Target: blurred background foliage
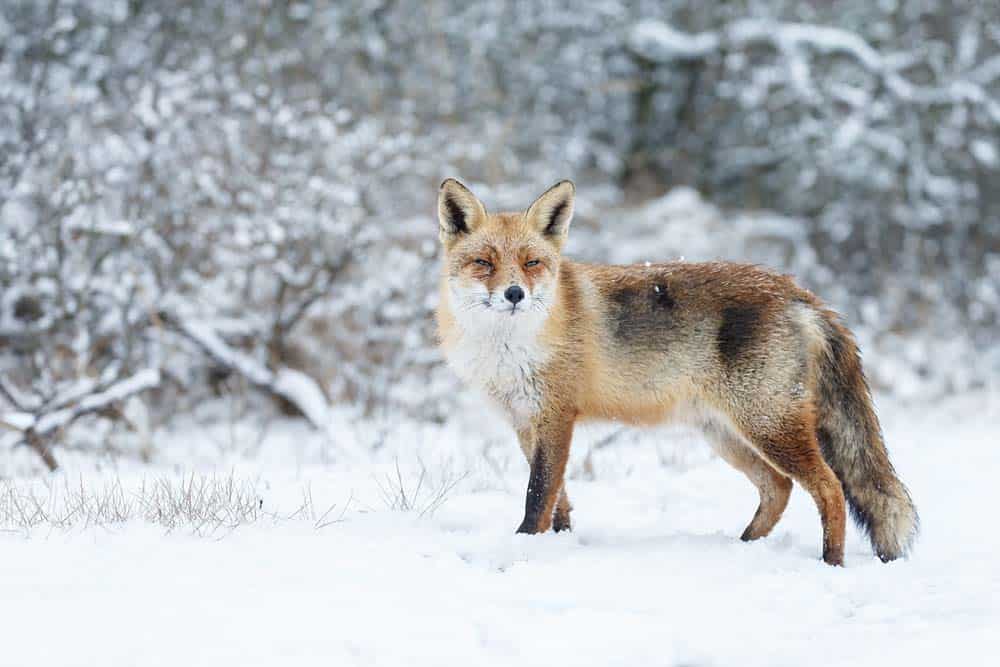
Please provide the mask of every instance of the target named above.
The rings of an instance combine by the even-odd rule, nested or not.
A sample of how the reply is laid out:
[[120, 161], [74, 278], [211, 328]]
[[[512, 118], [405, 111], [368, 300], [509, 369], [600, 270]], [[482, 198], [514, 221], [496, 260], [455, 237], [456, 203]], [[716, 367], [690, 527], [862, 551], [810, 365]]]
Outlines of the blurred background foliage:
[[434, 350], [430, 312], [437, 298], [436, 186], [444, 176], [459, 175], [492, 209], [522, 208], [551, 182], [566, 176], [577, 180], [580, 200], [569, 253], [582, 259], [623, 262], [723, 258], [763, 262], [792, 273], [841, 311], [859, 334], [876, 387], [919, 399], [977, 387], [997, 387], [1000, 364], [1000, 4], [935, 0], [742, 1], [711, 3], [633, 0], [502, 2], [364, 0], [306, 3], [201, 0], [175, 5], [139, 0], [7, 0], [0, 10], [0, 408], [7, 430], [0, 446], [51, 447], [81, 417], [104, 426], [95, 433], [165, 424], [214, 396], [246, 392], [266, 406], [321, 422], [324, 405], [351, 406], [358, 413], [446, 420], [458, 387]]

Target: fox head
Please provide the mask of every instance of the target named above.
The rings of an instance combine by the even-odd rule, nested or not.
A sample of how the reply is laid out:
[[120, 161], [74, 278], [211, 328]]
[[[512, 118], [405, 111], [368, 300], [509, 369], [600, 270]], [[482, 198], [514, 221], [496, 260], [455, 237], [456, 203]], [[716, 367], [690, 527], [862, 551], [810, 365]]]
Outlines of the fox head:
[[555, 298], [561, 253], [573, 215], [575, 188], [571, 181], [564, 180], [551, 187], [522, 213], [488, 213], [481, 201], [456, 179], [447, 179], [441, 185], [438, 198], [439, 235], [445, 251], [444, 268], [448, 296], [455, 318], [467, 326], [519, 327], [544, 321]]

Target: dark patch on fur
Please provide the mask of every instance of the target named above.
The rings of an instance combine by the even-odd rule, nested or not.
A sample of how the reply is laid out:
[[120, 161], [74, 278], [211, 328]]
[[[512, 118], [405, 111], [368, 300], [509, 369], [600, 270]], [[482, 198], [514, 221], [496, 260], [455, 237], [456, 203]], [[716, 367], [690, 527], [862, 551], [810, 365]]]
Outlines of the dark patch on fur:
[[568, 200], [564, 199], [554, 206], [551, 212], [547, 223], [543, 233], [546, 235], [555, 235], [560, 231], [557, 225], [560, 217], [567, 207], [568, 205]]
[[665, 286], [661, 285], [654, 285], [652, 297], [652, 302], [655, 308], [667, 310], [674, 308], [676, 304], [675, 300]]
[[761, 311], [757, 306], [728, 306], [722, 310], [722, 321], [717, 336], [717, 342], [720, 353], [725, 361], [731, 363], [737, 359], [740, 355], [751, 343], [758, 330]]
[[469, 230], [467, 224], [467, 218], [466, 213], [457, 202], [450, 197], [445, 197], [444, 202], [451, 229], [447, 230], [452, 233], [467, 233]]
[[665, 282], [654, 282], [624, 287], [614, 291], [609, 294], [612, 307], [609, 314], [612, 321], [612, 330], [615, 336], [631, 344], [639, 344], [656, 349], [665, 347], [668, 338], [665, 334], [674, 326], [676, 301]]

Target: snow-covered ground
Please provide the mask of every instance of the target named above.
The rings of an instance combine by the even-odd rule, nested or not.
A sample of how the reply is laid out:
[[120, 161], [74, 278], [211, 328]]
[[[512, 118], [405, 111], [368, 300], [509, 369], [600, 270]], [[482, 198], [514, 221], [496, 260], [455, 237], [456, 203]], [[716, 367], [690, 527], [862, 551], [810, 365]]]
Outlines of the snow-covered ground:
[[[0, 541], [0, 664], [5, 665], [504, 665], [885, 665], [990, 664], [1000, 652], [1000, 536], [993, 523], [1000, 496], [994, 475], [1000, 471], [1000, 398], [974, 394], [929, 407], [879, 401], [890, 450], [921, 511], [922, 533], [912, 558], [884, 566], [852, 526], [844, 568], [829, 568], [820, 561], [820, 525], [810, 498], [797, 488], [784, 518], [769, 538], [747, 545], [737, 539], [757, 505], [753, 486], [711, 454], [696, 435], [678, 430], [626, 433], [586, 457], [589, 446], [605, 441], [610, 429], [593, 426], [578, 430], [569, 483], [577, 529], [571, 534], [513, 535], [521, 516], [527, 471], [511, 435], [476, 410], [444, 427], [386, 424], [352, 428], [330, 441], [291, 421], [259, 432], [246, 423], [158, 434], [154, 464], [97, 462], [63, 452], [66, 469], [47, 484], [26, 475], [0, 482], [0, 510], [32, 492], [71, 527], [55, 527], [44, 521], [25, 531], [10, 514]], [[180, 490], [193, 473], [200, 480], [232, 480], [257, 506], [256, 520], [235, 527], [208, 520], [181, 521], [167, 530], [166, 518], [134, 500], [168, 479]], [[109, 498], [107, 490], [135, 512], [129, 521], [97, 525], [60, 513], [84, 496]], [[362, 454], [362, 443], [378, 442], [372, 454]], [[7, 462], [7, 477], [21, 465]]]

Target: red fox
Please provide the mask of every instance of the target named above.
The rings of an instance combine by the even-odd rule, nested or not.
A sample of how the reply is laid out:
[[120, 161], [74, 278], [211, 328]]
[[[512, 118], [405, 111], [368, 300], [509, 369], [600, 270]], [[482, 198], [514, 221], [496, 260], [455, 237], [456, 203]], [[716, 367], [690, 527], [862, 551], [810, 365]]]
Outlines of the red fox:
[[794, 480], [810, 493], [818, 508], [823, 528], [823, 561], [835, 566], [844, 563], [845, 501], [883, 562], [906, 555], [918, 530], [917, 510], [889, 460], [853, 336], [834, 313], [790, 278], [754, 266], [721, 262], [619, 266], [582, 264], [560, 256], [574, 212], [575, 186], [569, 181], [558, 182], [521, 213], [488, 213], [481, 201], [455, 179], [444, 180], [438, 196], [439, 237], [445, 249], [437, 321], [441, 346], [450, 365], [464, 381], [483, 390], [509, 417], [531, 469], [520, 533], [569, 530], [571, 506], [563, 481], [575, 422], [585, 419], [607, 419], [647, 425], [678, 418], [700, 426], [718, 455], [746, 475], [759, 491], [759, 507], [740, 538], [748, 542], [769, 535], [787, 505]]

